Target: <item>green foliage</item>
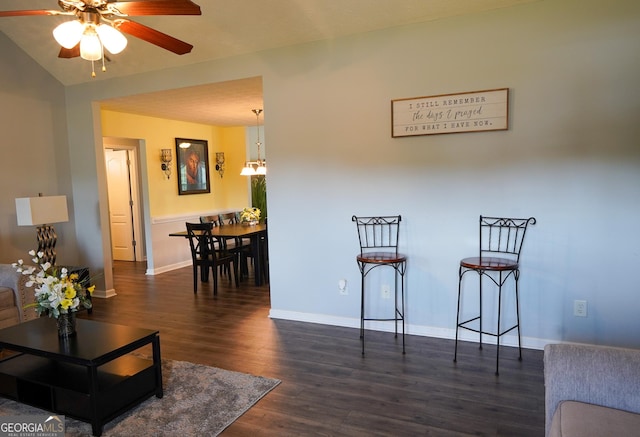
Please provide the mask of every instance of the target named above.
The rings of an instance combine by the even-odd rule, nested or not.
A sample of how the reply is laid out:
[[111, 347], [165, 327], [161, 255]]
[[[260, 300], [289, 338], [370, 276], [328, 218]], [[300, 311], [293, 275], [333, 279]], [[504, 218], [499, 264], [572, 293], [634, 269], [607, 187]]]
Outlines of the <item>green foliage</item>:
[[259, 209], [261, 212], [261, 219], [263, 220], [267, 218], [267, 208], [266, 179], [264, 175], [258, 175], [256, 176], [252, 176], [251, 184], [252, 198], [252, 206]]

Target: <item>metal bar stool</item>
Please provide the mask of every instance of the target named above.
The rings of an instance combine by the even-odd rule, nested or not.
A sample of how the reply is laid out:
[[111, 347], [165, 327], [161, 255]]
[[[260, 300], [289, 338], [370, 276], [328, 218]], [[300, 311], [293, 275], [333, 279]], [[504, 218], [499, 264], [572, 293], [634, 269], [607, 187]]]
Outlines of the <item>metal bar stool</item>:
[[[404, 275], [406, 271], [406, 256], [398, 253], [399, 226], [401, 219], [401, 215], [393, 216], [359, 217], [354, 215], [351, 220], [356, 223], [357, 227], [360, 246], [360, 253], [356, 258], [361, 274], [361, 306], [360, 335], [362, 347], [362, 353], [364, 357], [364, 327], [365, 321], [395, 321], [395, 338], [398, 334], [398, 321], [402, 321], [402, 337], [403, 355], [405, 351], [404, 286]], [[365, 279], [368, 273], [380, 266], [391, 266], [394, 270], [394, 318], [365, 318]], [[398, 293], [398, 275], [400, 279], [400, 297]]]
[[[519, 303], [518, 299], [519, 259], [527, 227], [536, 223], [536, 218], [514, 218], [486, 217], [480, 216], [479, 229], [480, 248], [478, 257], [465, 258], [460, 261], [455, 345], [454, 363], [457, 359], [458, 339], [458, 332], [460, 328], [479, 333], [480, 339], [479, 349], [482, 349], [482, 335], [484, 334], [496, 337], [496, 375], [498, 375], [500, 341], [500, 337], [515, 329], [517, 330], [518, 338], [519, 360], [522, 360], [520, 329]], [[463, 276], [471, 270], [479, 274], [479, 312], [477, 316], [461, 322], [460, 317], [462, 291], [461, 287]], [[488, 277], [498, 288], [497, 327], [495, 332], [484, 330], [482, 322], [482, 307], [483, 295], [482, 280], [484, 276]], [[502, 287], [510, 277], [514, 277], [515, 285], [515, 296], [516, 324], [507, 328], [501, 328], [502, 304]], [[469, 326], [477, 320], [480, 327]]]

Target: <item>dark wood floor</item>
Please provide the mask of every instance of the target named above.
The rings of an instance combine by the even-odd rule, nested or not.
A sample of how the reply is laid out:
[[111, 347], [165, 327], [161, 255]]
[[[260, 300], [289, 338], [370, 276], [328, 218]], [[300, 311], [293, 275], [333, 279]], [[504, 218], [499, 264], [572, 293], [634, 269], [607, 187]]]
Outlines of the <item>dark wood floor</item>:
[[212, 284], [204, 284], [194, 296], [190, 267], [154, 276], [145, 276], [143, 263], [115, 262], [114, 273], [117, 296], [109, 299], [94, 299], [94, 314], [81, 316], [105, 321], [160, 330], [162, 354], [164, 358], [190, 361], [232, 370], [281, 379], [282, 383], [228, 428], [223, 436], [425, 436], [544, 436], [544, 397], [542, 351], [524, 349], [522, 362], [517, 361], [517, 349], [503, 348], [499, 378], [494, 375], [495, 348], [487, 345], [481, 352], [475, 343], [462, 343], [456, 365], [452, 361], [454, 345], [453, 341], [415, 336], [407, 336], [407, 353], [403, 357], [400, 343], [391, 333], [367, 332], [367, 357], [361, 357], [358, 331], [354, 329], [269, 319], [269, 286], [256, 287], [248, 280], [238, 289], [229, 287], [226, 279], [221, 280], [218, 297], [212, 297]]

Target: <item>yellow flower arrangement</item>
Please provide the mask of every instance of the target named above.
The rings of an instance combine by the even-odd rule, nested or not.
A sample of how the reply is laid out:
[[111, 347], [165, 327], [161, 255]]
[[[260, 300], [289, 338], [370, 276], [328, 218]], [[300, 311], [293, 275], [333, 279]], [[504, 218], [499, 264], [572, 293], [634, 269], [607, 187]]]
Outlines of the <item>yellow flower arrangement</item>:
[[79, 277], [76, 273], [69, 274], [66, 268], [57, 269], [48, 262], [42, 262], [43, 253], [32, 250], [28, 253], [39, 267], [38, 272], [36, 266], [25, 266], [22, 259], [12, 265], [18, 272], [30, 276], [26, 286], [31, 287], [35, 286], [35, 302], [25, 307], [35, 307], [36, 312], [40, 315], [44, 313], [56, 319], [62, 314], [78, 311], [81, 307], [92, 308], [91, 298], [87, 296], [86, 290], [91, 294], [96, 287], [92, 285], [86, 288], [78, 281]]
[[259, 222], [261, 213], [260, 209], [253, 207], [247, 207], [242, 210], [240, 214], [240, 218], [241, 222]]

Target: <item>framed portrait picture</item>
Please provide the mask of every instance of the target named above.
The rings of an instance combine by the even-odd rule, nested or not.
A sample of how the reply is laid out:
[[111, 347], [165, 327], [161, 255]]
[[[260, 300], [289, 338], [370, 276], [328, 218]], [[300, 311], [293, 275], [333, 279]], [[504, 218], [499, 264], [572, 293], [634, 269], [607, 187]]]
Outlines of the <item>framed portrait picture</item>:
[[203, 140], [180, 138], [175, 138], [178, 175], [178, 195], [210, 193], [210, 188], [208, 149], [208, 142]]

